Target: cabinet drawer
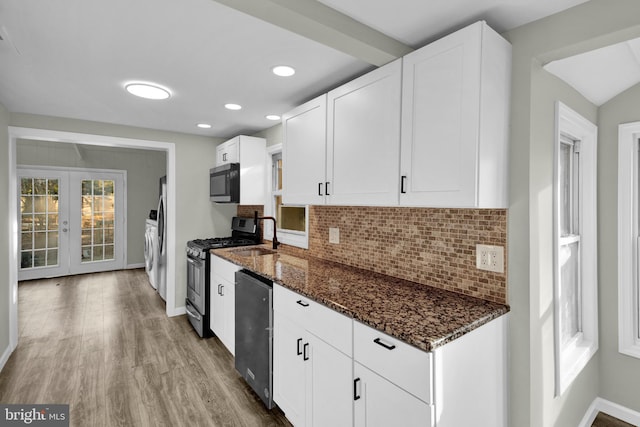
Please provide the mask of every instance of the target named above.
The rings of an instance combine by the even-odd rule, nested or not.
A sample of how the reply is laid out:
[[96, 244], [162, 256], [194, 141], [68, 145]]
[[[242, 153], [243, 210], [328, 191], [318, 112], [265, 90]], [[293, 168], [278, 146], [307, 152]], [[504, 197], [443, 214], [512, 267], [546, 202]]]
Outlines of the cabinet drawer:
[[308, 298], [274, 283], [274, 297], [273, 302], [274, 310], [286, 316], [298, 325], [339, 350], [348, 356], [352, 356], [352, 349], [353, 323], [352, 319]]
[[422, 351], [386, 334], [358, 322], [354, 322], [354, 359], [358, 362], [427, 403], [432, 403], [432, 354]]
[[211, 256], [211, 275], [218, 276], [228, 281], [228, 282], [235, 283], [235, 272], [240, 270], [241, 268], [238, 266], [217, 256]]

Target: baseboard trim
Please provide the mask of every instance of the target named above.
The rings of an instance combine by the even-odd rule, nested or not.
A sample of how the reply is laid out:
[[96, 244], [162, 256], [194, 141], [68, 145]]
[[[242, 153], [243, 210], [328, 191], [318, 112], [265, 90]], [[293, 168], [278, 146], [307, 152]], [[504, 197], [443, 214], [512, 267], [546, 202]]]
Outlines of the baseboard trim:
[[5, 350], [0, 358], [0, 372], [3, 369], [10, 356], [12, 353], [11, 345], [9, 344]]
[[640, 412], [638, 412], [602, 398], [598, 397], [593, 401], [578, 427], [591, 427], [598, 413], [601, 412], [614, 417], [631, 424], [636, 425], [640, 425]]
[[145, 268], [145, 264], [143, 263], [139, 263], [135, 264], [129, 264], [124, 268], [127, 269], [132, 269]]

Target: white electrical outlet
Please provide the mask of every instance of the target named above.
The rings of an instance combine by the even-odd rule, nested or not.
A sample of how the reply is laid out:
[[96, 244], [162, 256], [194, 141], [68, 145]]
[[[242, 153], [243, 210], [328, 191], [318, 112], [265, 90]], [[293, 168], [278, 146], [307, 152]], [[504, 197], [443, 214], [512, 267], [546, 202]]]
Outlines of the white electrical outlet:
[[504, 273], [504, 248], [500, 246], [482, 245], [478, 244], [476, 247], [476, 265], [478, 269], [500, 273]]
[[339, 244], [340, 242], [339, 228], [329, 228], [329, 243], [335, 244]]

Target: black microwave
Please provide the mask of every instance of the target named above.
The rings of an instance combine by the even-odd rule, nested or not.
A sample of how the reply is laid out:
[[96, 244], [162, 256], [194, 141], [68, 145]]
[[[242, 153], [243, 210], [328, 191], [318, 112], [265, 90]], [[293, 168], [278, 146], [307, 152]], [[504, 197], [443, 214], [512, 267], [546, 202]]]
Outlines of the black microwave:
[[227, 164], [210, 169], [210, 200], [214, 202], [223, 203], [240, 203], [240, 167], [239, 163], [229, 163]]

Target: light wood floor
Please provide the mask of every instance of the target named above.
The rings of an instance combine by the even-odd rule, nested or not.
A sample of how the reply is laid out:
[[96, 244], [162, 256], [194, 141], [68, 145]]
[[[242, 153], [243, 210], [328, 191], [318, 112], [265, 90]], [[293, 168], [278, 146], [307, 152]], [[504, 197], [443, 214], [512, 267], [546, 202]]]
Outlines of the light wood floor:
[[191, 327], [185, 316], [166, 318], [164, 304], [149, 284], [144, 270], [129, 270], [24, 282], [19, 284], [19, 344], [0, 374], [0, 403], [45, 404], [70, 403], [70, 418], [72, 426], [277, 426], [290, 425], [279, 410], [268, 411], [235, 371], [232, 357], [217, 338], [200, 339]]

